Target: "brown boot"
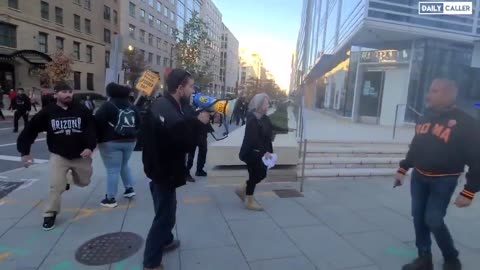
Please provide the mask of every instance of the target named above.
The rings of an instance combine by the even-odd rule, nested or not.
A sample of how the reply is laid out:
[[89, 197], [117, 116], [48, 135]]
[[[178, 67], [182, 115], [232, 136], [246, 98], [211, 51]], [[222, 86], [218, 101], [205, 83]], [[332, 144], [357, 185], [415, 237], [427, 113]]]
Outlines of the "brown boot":
[[235, 189], [235, 192], [239, 198], [243, 201], [245, 201], [246, 193], [246, 186], [244, 183], [242, 186]]
[[262, 206], [259, 205], [256, 201], [253, 196], [246, 196], [245, 203], [245, 205], [246, 209], [254, 211], [262, 211], [264, 210]]

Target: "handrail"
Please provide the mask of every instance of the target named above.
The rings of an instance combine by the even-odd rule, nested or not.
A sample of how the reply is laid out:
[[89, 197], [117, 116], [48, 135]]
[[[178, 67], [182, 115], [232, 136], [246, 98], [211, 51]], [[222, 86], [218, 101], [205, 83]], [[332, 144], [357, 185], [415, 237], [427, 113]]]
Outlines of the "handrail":
[[420, 117], [424, 115], [423, 114], [419, 112], [414, 108], [411, 106], [407, 104], [397, 104], [396, 106], [395, 117], [394, 121], [393, 132], [392, 138], [394, 141], [396, 134], [397, 123], [398, 115], [398, 110], [400, 106], [404, 106], [409, 110], [416, 114], [416, 115]]
[[305, 169], [306, 154], [307, 144], [306, 132], [305, 117], [305, 110], [304, 112], [305, 104], [305, 99], [303, 95], [298, 105], [297, 124], [297, 139], [299, 139], [299, 148], [298, 159], [302, 158], [302, 164], [300, 184], [300, 192], [303, 192]]

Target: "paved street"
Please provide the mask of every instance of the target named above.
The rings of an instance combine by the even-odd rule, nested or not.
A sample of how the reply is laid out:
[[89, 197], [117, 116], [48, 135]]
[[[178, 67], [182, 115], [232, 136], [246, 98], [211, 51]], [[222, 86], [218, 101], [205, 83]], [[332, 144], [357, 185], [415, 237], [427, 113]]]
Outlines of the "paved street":
[[[415, 256], [413, 229], [410, 220], [408, 187], [392, 189], [391, 179], [372, 179], [354, 180], [343, 179], [334, 181], [306, 181], [304, 198], [280, 198], [271, 190], [283, 188], [297, 188], [298, 184], [262, 185], [258, 191], [258, 199], [266, 208], [266, 212], [252, 212], [244, 210], [232, 187], [221, 187], [207, 186], [204, 179], [178, 190], [178, 213], [175, 234], [182, 242], [181, 249], [166, 256], [164, 262], [167, 270], [223, 270], [227, 269], [276, 270], [280, 269], [317, 270], [349, 269], [362, 270], [388, 270], [397, 269]], [[142, 250], [122, 262], [110, 265], [92, 267], [79, 264], [75, 259], [75, 251], [84, 242], [102, 234], [121, 231], [133, 232], [145, 237], [153, 216], [153, 209], [147, 181], [143, 175], [140, 154], [136, 152], [131, 163], [137, 181], [136, 186], [137, 196], [132, 202], [119, 197], [119, 207], [112, 209], [101, 208], [100, 202], [105, 192], [105, 171], [97, 155], [95, 159], [95, 171], [91, 185], [85, 189], [75, 188], [65, 193], [61, 212], [56, 229], [45, 233], [41, 228], [43, 203], [48, 191], [48, 164], [40, 164], [27, 169], [20, 169], [0, 174], [1, 181], [25, 181], [24, 185], [0, 201], [0, 270], [73, 270], [86, 269], [141, 270]], [[478, 200], [472, 208], [462, 210], [452, 207], [448, 216], [448, 221], [462, 255], [466, 270], [476, 270], [480, 248], [480, 204]], [[441, 258], [436, 248], [436, 269], [440, 269]]]

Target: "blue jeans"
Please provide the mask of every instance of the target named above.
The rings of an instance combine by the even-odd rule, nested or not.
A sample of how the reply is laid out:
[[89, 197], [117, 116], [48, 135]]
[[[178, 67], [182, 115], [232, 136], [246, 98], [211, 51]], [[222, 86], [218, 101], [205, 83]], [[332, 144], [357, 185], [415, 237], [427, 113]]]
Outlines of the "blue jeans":
[[121, 176], [125, 189], [133, 187], [133, 177], [130, 169], [128, 165], [128, 162], [134, 149], [136, 142], [107, 142], [99, 144], [99, 148], [102, 159], [106, 168], [107, 174], [107, 198], [113, 198], [117, 195], [118, 189], [118, 180], [120, 176]]
[[146, 241], [144, 255], [144, 260], [143, 264], [145, 268], [155, 268], [161, 265], [163, 253], [163, 247], [170, 244], [175, 239], [172, 233], [176, 220], [176, 210], [177, 206], [176, 193], [175, 189], [169, 189], [157, 184], [150, 182], [150, 189], [153, 200], [155, 216], [148, 234]]
[[414, 170], [411, 183], [412, 209], [416, 238], [416, 245], [418, 249], [419, 255], [430, 255], [432, 242], [431, 239], [432, 232], [445, 260], [452, 260], [458, 258], [459, 253], [455, 248], [452, 237], [444, 221], [445, 216], [453, 194], [458, 183], [458, 176], [432, 177], [425, 176]]

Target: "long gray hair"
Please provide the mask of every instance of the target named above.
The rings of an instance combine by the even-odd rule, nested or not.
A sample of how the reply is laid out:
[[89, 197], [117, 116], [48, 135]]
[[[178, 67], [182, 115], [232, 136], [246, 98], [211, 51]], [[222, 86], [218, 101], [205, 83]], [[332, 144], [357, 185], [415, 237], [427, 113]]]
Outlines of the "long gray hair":
[[256, 94], [251, 100], [249, 104], [248, 111], [251, 112], [258, 112], [261, 107], [264, 103], [266, 99], [268, 100], [270, 99], [268, 95], [265, 93], [258, 93], [260, 94]]

